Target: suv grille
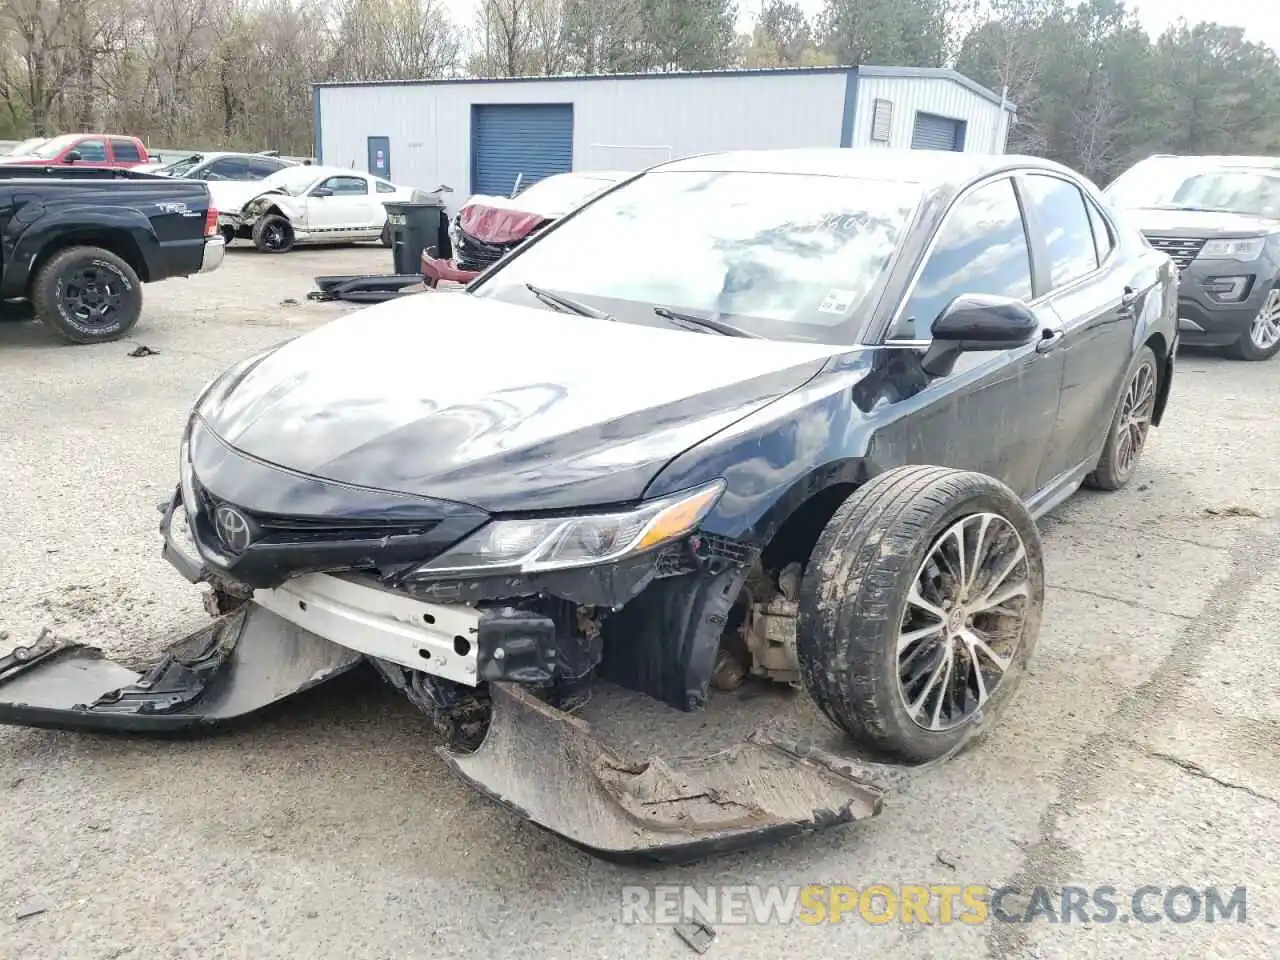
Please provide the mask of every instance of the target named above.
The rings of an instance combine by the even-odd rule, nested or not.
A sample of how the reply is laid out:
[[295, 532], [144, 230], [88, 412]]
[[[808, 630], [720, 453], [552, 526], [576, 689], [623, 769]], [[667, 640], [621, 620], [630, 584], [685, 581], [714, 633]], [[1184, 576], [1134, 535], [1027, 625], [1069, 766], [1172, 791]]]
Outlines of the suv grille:
[[1184, 270], [1192, 263], [1206, 242], [1204, 239], [1148, 235], [1145, 236], [1149, 244], [1156, 249], [1169, 255], [1179, 269]]

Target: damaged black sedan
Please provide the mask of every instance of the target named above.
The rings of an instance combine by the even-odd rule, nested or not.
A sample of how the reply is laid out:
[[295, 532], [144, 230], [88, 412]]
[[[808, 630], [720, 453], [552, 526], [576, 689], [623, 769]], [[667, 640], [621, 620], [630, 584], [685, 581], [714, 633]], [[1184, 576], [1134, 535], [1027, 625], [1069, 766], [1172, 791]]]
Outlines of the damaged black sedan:
[[842, 149], [718, 154], [665, 163], [598, 196], [495, 265], [460, 294], [404, 298], [358, 312], [237, 364], [203, 390], [181, 440], [177, 489], [163, 508], [164, 554], [186, 578], [205, 585], [213, 621], [142, 674], [104, 660], [97, 651], [47, 638], [0, 659], [0, 721], [38, 726], [139, 732], [211, 727], [369, 661], [447, 733], [446, 762], [468, 782], [542, 826], [599, 855], [672, 858], [875, 815], [881, 794], [836, 757], [757, 735], [719, 756], [679, 764], [617, 757], [574, 714], [604, 679], [688, 712], [706, 707], [711, 687], [732, 687], [746, 676], [802, 687], [850, 739], [897, 763], [918, 764], [950, 755], [1009, 702], [1034, 652], [1045, 577], [1035, 520], [1085, 484], [1112, 491], [1128, 483], [1168, 399], [1177, 345], [1177, 278], [1169, 260], [1116, 220], [1092, 184], [1051, 162], [1019, 157]]

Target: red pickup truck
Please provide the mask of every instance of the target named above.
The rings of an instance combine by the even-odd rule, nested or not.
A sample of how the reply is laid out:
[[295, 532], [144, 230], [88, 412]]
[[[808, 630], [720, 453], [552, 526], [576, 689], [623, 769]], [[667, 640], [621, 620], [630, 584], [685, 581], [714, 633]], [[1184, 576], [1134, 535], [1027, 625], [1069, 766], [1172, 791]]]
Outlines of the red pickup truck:
[[18, 157], [10, 158], [0, 157], [0, 164], [52, 166], [72, 164], [85, 167], [132, 168], [148, 163], [150, 158], [144, 144], [136, 137], [96, 134], [68, 134], [51, 138], [30, 152]]

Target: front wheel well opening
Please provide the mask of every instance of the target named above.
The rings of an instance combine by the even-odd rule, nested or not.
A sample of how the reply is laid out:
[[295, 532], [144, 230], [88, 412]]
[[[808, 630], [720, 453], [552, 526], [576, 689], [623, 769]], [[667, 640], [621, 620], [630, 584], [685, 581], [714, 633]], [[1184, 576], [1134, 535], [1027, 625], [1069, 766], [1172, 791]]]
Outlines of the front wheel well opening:
[[59, 236], [57, 240], [43, 249], [31, 265], [28, 277], [28, 292], [45, 264], [60, 253], [72, 247], [85, 246], [97, 247], [117, 255], [126, 262], [142, 282], [150, 282], [150, 272], [145, 258], [135, 239], [127, 233], [119, 231], [74, 230]]
[[828, 487], [809, 498], [787, 517], [765, 546], [761, 555], [761, 566], [766, 570], [779, 571], [794, 562], [806, 566], [819, 537], [840, 506], [856, 488], [856, 484], [846, 483]]
[[797, 651], [799, 596], [804, 571], [825, 528], [856, 486], [847, 482], [828, 487], [810, 497], [790, 513], [768, 539], [745, 576], [721, 635], [712, 682], [720, 690], [734, 690], [751, 676], [794, 687], [801, 684]]

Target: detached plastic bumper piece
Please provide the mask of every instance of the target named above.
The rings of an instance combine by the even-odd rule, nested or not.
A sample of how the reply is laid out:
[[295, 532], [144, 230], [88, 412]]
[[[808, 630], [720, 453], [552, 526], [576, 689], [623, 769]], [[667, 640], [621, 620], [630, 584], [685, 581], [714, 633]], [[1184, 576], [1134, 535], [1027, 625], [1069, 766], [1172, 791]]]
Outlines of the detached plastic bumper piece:
[[98, 648], [55, 640], [46, 633], [31, 646], [18, 648], [0, 660], [0, 723], [56, 729], [130, 733], [167, 733], [207, 729], [254, 712], [350, 670], [362, 661], [362, 655], [334, 644], [297, 627], [256, 604], [249, 604], [168, 646], [162, 659], [143, 674], [105, 658]]
[[420, 257], [422, 280], [429, 288], [436, 288], [441, 280], [462, 284], [466, 284], [480, 275], [480, 271], [465, 270], [459, 267], [455, 261], [430, 256], [424, 251]]
[[463, 755], [441, 747], [438, 752], [463, 780], [535, 824], [599, 858], [621, 862], [648, 861], [676, 863], [771, 842], [879, 815], [882, 803], [881, 790], [813, 754], [757, 734], [728, 750], [702, 759], [672, 764], [656, 758], [634, 763], [621, 758], [594, 736], [586, 723], [547, 704], [522, 688], [503, 681], [489, 685], [493, 712], [485, 740], [475, 752]]

